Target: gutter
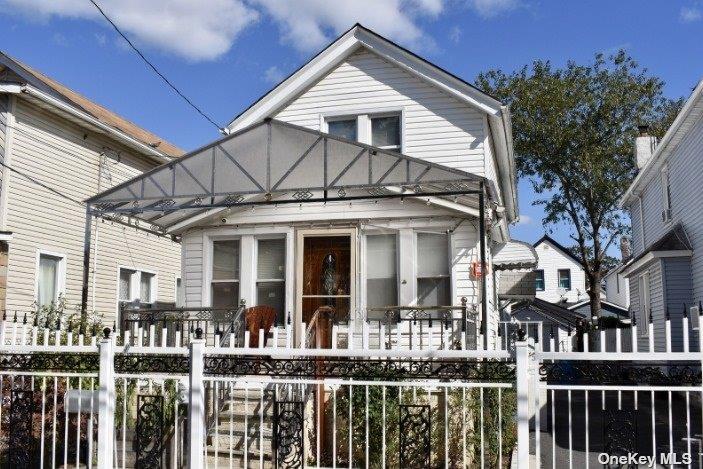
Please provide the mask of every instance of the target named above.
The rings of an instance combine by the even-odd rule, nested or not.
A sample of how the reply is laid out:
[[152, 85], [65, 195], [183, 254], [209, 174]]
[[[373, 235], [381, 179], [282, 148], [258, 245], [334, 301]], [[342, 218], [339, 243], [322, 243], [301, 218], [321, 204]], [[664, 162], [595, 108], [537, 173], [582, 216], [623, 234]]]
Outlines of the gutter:
[[117, 140], [142, 153], [153, 157], [161, 163], [172, 161], [173, 160], [150, 146], [100, 121], [87, 113], [83, 112], [68, 104], [29, 85], [24, 84], [20, 85], [16, 85], [12, 84], [8, 85], [4, 84], [0, 86], [0, 91], [15, 94], [25, 94], [34, 97], [73, 116], [82, 120], [108, 134]]

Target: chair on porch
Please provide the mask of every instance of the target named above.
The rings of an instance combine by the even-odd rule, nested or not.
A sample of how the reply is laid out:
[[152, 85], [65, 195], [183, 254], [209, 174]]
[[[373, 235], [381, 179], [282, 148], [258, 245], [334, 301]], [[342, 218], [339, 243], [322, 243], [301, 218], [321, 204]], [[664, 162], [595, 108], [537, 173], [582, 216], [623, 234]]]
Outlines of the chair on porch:
[[252, 348], [259, 348], [259, 330], [263, 328], [264, 334], [264, 342], [263, 346], [265, 347], [267, 343], [269, 333], [274, 323], [276, 315], [276, 311], [273, 307], [264, 305], [247, 308], [244, 313], [245, 317], [247, 330], [249, 331], [249, 346]]

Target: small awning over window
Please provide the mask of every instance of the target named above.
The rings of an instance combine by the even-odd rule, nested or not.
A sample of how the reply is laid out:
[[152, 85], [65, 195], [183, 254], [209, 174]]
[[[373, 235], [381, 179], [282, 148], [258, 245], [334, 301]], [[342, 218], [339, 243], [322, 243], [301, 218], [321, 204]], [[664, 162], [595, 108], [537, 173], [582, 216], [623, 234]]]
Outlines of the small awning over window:
[[277, 204], [400, 197], [439, 197], [473, 208], [479, 207], [478, 195], [484, 188], [488, 198], [495, 200], [492, 186], [485, 178], [459, 170], [275, 120], [269, 119], [207, 145], [87, 200], [91, 214], [104, 217], [129, 218], [145, 221], [155, 230], [164, 230], [192, 216], [212, 208], [244, 205]]
[[537, 266], [538, 258], [534, 247], [528, 243], [516, 240], [511, 240], [506, 243], [497, 245], [493, 250], [493, 262], [496, 270], [534, 269]]

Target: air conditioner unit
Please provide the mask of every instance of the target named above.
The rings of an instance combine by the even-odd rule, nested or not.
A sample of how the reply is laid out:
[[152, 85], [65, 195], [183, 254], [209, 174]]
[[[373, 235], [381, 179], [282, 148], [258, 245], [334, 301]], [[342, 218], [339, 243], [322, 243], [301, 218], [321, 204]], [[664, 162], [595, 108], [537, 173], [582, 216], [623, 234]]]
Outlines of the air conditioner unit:
[[666, 210], [662, 210], [661, 215], [662, 221], [665, 222], [671, 220], [672, 215], [670, 209], [664, 209]]

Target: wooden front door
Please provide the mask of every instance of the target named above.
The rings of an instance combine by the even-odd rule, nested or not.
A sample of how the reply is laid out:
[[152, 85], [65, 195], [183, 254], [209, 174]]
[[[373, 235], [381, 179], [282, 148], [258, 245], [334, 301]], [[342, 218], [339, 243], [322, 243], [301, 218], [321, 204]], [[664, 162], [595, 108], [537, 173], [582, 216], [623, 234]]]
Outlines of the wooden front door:
[[333, 308], [335, 323], [348, 323], [354, 306], [355, 282], [355, 244], [356, 238], [354, 230], [341, 230], [309, 231], [298, 232], [298, 301], [299, 321], [308, 325], [318, 307], [327, 306]]

